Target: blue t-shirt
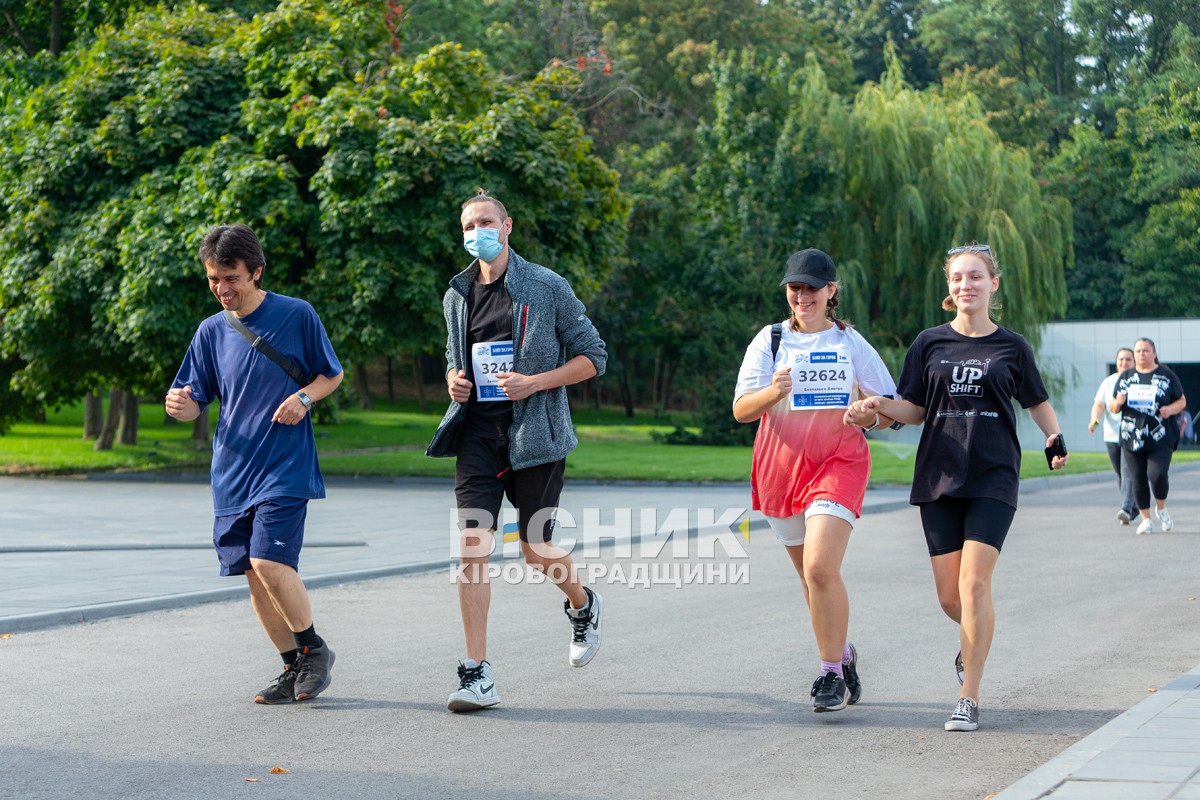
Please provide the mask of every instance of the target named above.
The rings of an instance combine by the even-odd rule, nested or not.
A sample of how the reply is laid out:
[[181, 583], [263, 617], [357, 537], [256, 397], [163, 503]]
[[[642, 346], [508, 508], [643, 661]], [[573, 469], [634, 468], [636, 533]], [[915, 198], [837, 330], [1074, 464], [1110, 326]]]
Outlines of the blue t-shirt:
[[[217, 516], [236, 514], [265, 499], [277, 497], [324, 498], [325, 488], [317, 459], [311, 414], [294, 426], [271, 422], [275, 411], [286, 398], [301, 388], [281, 367], [256, 350], [218, 313], [204, 320], [194, 336], [171, 388], [191, 387], [191, 395], [203, 410], [214, 400], [220, 401], [211, 472], [214, 511]], [[239, 319], [278, 351], [297, 360], [306, 372], [335, 377], [343, 371], [317, 313], [306, 301], [268, 292], [257, 310]]]

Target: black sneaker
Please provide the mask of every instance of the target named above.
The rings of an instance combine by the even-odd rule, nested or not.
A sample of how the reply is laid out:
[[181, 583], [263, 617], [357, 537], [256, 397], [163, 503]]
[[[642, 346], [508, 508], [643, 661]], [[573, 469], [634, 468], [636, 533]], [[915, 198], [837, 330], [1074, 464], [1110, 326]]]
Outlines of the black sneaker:
[[834, 672], [827, 672], [814, 682], [811, 693], [815, 712], [828, 712], [844, 709], [847, 704], [847, 686], [845, 680]]
[[961, 649], [956, 656], [955, 661], [955, 667], [958, 681], [962, 686], [964, 683], [965, 677], [965, 669]]
[[335, 653], [326, 644], [316, 648], [302, 648], [294, 666], [295, 674], [295, 700], [305, 700], [314, 698], [327, 688], [331, 680], [331, 668], [335, 659]]
[[851, 661], [842, 665], [845, 683], [849, 693], [848, 704], [856, 704], [859, 700], [861, 696], [861, 683], [857, 671], [857, 653], [853, 643], [847, 643], [851, 653]]
[[292, 666], [286, 666], [284, 672], [276, 678], [270, 686], [258, 693], [255, 698], [255, 702], [261, 704], [282, 704], [292, 702], [296, 699], [294, 689], [296, 678], [296, 673]]

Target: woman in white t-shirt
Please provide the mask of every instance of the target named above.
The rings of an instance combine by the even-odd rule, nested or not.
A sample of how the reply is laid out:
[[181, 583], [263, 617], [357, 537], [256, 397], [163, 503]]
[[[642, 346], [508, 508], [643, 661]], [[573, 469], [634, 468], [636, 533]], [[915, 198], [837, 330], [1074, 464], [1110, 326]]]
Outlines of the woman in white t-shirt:
[[762, 512], [788, 553], [802, 581], [821, 660], [821, 672], [811, 692], [815, 712], [835, 711], [858, 701], [861, 691], [855, 648], [848, 642], [849, 598], [840, 571], [854, 521], [859, 517], [872, 461], [862, 428], [843, 423], [844, 410], [859, 396], [894, 393], [895, 384], [875, 350], [850, 325], [834, 316], [839, 289], [833, 259], [818, 249], [806, 249], [789, 257], [782, 282], [792, 314], [783, 323], [764, 327], [747, 348], [737, 381], [732, 413], [739, 422], [760, 421], [752, 455], [752, 507]]
[[1122, 493], [1122, 505], [1116, 515], [1120, 525], [1127, 525], [1138, 515], [1133, 481], [1123, 473], [1120, 438], [1121, 415], [1110, 410], [1108, 406], [1115, 393], [1114, 386], [1121, 374], [1134, 367], [1134, 354], [1131, 348], [1120, 348], [1116, 354], [1116, 372], [1104, 379], [1099, 386], [1095, 396], [1088, 428], [1089, 433], [1093, 433], [1097, 425], [1102, 425], [1103, 436], [1112, 467], [1117, 476]]

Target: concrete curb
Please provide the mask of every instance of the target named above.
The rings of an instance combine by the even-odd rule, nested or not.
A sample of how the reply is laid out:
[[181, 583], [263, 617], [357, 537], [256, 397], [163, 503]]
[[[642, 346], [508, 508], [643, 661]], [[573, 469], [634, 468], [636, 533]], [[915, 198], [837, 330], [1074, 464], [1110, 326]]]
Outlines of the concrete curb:
[[[994, 800], [1033, 800], [1051, 796], [1089, 763], [1119, 742], [1134, 733], [1146, 723], [1186, 697], [1200, 686], [1200, 666], [1176, 679], [1152, 695], [1118, 716], [996, 795]], [[1091, 786], [1114, 784], [1117, 791], [1104, 797], [1136, 796], [1128, 782], [1086, 779]], [[1166, 797], [1175, 788], [1173, 783], [1163, 782], [1164, 793], [1156, 796]], [[1136, 794], [1140, 797], [1149, 795]]]

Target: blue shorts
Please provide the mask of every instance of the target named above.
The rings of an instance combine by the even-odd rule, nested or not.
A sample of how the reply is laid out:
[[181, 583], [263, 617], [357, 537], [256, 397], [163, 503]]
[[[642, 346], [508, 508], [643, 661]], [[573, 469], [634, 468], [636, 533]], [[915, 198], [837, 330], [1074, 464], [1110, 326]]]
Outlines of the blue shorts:
[[251, 569], [250, 558], [261, 559], [297, 567], [303, 539], [308, 500], [304, 498], [281, 497], [264, 500], [237, 514], [216, 517], [214, 523], [213, 540], [220, 564], [220, 574], [224, 576], [241, 575]]

